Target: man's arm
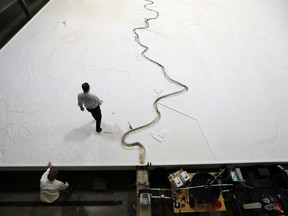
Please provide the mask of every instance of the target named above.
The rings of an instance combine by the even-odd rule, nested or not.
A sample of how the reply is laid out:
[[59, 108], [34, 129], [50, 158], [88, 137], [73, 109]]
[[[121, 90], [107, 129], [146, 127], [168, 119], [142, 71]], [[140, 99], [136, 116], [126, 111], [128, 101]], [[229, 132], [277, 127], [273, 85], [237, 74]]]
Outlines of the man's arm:
[[48, 174], [49, 174], [50, 169], [48, 166], [48, 168], [41, 177], [40, 181], [43, 180], [47, 179]]
[[102, 105], [103, 101], [104, 100], [100, 100], [96, 95], [93, 95], [95, 100], [97, 103], [97, 104]]
[[79, 106], [81, 111], [84, 111], [85, 109], [83, 103], [81, 99], [81, 97], [82, 96], [78, 95], [78, 106]]
[[47, 177], [50, 171], [50, 168], [53, 166], [51, 162], [48, 163], [48, 168], [47, 169], [41, 177], [41, 180], [39, 181], [46, 179], [47, 179]]
[[54, 180], [54, 184], [56, 188], [57, 186], [57, 189], [62, 190], [64, 190], [69, 187], [69, 183], [67, 182], [63, 183], [63, 182], [58, 180]]

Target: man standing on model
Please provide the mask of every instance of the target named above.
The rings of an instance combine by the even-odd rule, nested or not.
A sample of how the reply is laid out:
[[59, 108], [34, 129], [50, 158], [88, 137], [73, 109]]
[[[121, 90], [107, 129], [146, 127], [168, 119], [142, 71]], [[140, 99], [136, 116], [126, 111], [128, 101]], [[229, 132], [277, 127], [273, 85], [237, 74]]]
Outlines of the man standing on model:
[[102, 116], [100, 106], [101, 105], [103, 101], [99, 99], [96, 95], [89, 93], [90, 89], [90, 87], [88, 83], [83, 83], [82, 86], [83, 92], [78, 94], [78, 104], [82, 112], [83, 111], [85, 110], [84, 106], [86, 107], [87, 111], [89, 111], [92, 115], [93, 117], [96, 121], [96, 130], [99, 134], [102, 130], [101, 126], [101, 122]]

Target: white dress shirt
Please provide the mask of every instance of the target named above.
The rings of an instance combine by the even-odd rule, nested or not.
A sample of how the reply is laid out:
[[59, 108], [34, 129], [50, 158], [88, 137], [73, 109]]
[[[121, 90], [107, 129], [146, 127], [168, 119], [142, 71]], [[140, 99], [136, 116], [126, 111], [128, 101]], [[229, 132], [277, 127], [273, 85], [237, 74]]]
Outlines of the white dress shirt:
[[50, 171], [50, 168], [48, 168], [44, 174], [42, 176], [40, 182], [40, 197], [41, 201], [48, 203], [51, 203], [58, 199], [59, 195], [59, 190], [64, 190], [70, 185], [66, 182], [65, 184], [62, 182], [55, 179], [56, 180], [50, 181], [48, 179], [48, 175]]
[[79, 107], [83, 107], [83, 103], [87, 110], [88, 109], [93, 109], [97, 107], [97, 106], [102, 104], [102, 101], [95, 95], [88, 92], [87, 93], [83, 92], [78, 94], [78, 103]]

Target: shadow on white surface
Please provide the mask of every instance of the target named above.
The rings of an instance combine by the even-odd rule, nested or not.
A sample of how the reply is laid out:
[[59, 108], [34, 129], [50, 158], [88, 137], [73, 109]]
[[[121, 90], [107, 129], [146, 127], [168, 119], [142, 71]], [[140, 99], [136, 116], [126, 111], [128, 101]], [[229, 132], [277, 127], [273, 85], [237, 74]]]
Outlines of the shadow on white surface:
[[94, 120], [80, 127], [76, 128], [72, 130], [67, 134], [65, 135], [64, 140], [65, 141], [81, 141], [87, 139], [92, 133], [92, 132], [96, 130], [95, 122]]

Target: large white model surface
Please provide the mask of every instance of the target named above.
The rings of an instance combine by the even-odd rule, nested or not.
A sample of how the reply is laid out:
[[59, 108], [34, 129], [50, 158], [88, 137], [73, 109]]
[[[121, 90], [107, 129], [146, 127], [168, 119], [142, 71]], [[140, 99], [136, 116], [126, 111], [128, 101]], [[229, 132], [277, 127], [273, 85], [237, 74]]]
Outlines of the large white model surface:
[[[44, 166], [49, 161], [58, 166], [117, 166], [138, 164], [139, 158], [137, 147], [130, 150], [122, 148], [121, 137], [129, 128], [128, 121], [135, 128], [151, 121], [156, 115], [153, 109], [153, 100], [162, 95], [180, 89], [166, 80], [158, 66], [141, 57], [142, 48], [136, 43], [133, 29], [144, 25], [145, 18], [155, 17], [155, 13], [142, 7], [148, 2], [142, 0], [51, 0], [0, 52], [0, 166]], [[161, 101], [158, 106], [162, 116], [159, 122], [148, 128], [128, 137], [129, 142], [140, 142], [147, 148], [145, 161], [160, 165], [169, 164], [202, 164], [272, 162], [287, 161], [288, 123], [288, 1], [246, 0], [219, 1], [213, 0], [156, 0], [149, 7], [159, 12], [159, 18], [150, 21], [149, 29], [138, 31], [141, 42], [149, 47], [148, 56], [165, 66], [169, 76], [188, 86], [189, 90], [185, 93]], [[95, 122], [89, 112], [81, 112], [77, 104], [77, 94], [82, 91], [80, 86], [84, 82], [90, 83], [91, 91], [104, 101], [102, 107], [102, 133], [97, 134], [95, 130]]]

